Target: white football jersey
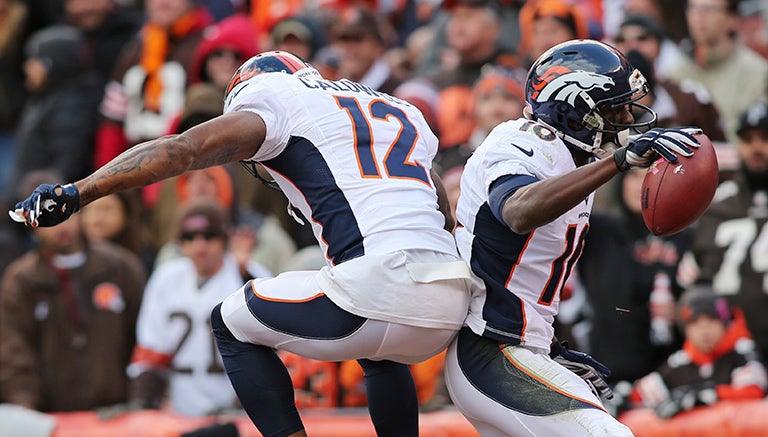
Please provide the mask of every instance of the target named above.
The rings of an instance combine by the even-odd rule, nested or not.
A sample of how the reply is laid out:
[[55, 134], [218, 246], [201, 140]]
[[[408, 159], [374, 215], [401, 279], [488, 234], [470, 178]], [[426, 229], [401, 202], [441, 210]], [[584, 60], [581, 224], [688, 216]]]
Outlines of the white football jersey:
[[280, 73], [264, 73], [250, 79], [229, 97], [224, 112], [251, 111], [260, 115], [266, 125], [266, 137], [260, 149], [250, 160], [259, 162], [269, 171], [290, 201], [308, 219], [330, 265], [335, 265], [366, 254], [382, 254], [416, 248], [455, 254], [455, 244], [451, 234], [443, 229], [444, 218], [438, 210], [437, 197], [430, 176], [431, 163], [438, 148], [438, 141], [419, 111], [409, 103], [345, 79], [337, 81], [306, 78]]
[[[236, 260], [227, 254], [222, 268], [198, 288], [196, 271], [191, 259], [184, 257], [168, 261], [155, 269], [147, 283], [137, 323], [137, 345], [155, 356], [165, 356], [171, 359], [171, 371], [169, 375], [169, 399], [172, 411], [191, 416], [207, 415], [214, 411], [235, 405], [236, 396], [224, 369], [210, 326], [210, 316], [212, 308], [244, 284]], [[255, 263], [247, 267], [250, 272], [258, 277], [272, 276], [263, 266]]]
[[519, 119], [502, 123], [493, 130], [468, 160], [461, 181], [461, 193], [457, 207], [458, 228], [456, 238], [461, 255], [471, 266], [473, 273], [472, 301], [466, 323], [475, 333], [504, 342], [548, 350], [554, 332], [552, 324], [558, 308], [561, 291], [582, 250], [594, 194], [554, 221], [527, 234], [517, 234], [493, 215], [489, 206], [489, 188], [494, 181], [505, 175], [526, 175], [541, 180], [574, 170], [576, 166], [568, 148], [553, 132], [541, 124], [525, 119]]

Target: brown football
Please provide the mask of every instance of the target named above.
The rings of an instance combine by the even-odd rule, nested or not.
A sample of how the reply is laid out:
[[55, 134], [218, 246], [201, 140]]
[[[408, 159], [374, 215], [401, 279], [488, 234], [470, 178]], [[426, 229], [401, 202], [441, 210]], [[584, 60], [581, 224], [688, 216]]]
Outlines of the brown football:
[[646, 226], [654, 235], [665, 236], [672, 235], [686, 228], [696, 221], [710, 205], [719, 181], [718, 162], [714, 147], [706, 134], [698, 134], [694, 136], [701, 145], [690, 157], [679, 156], [678, 162], [673, 164], [660, 157], [650, 166], [644, 178], [641, 196], [642, 215]]

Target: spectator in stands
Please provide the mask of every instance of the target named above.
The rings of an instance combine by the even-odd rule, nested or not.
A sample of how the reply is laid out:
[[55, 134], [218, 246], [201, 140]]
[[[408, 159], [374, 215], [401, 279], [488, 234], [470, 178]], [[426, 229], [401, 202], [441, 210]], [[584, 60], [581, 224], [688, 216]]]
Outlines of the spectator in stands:
[[686, 291], [681, 297], [678, 312], [678, 320], [684, 331], [686, 340], [681, 349], [670, 356], [668, 360], [653, 372], [637, 381], [631, 398], [632, 402], [654, 410], [661, 418], [668, 418], [699, 405], [710, 405], [720, 400], [747, 399], [759, 399], [765, 396], [768, 383], [765, 367], [758, 357], [743, 315], [738, 308], [729, 308], [724, 298], [719, 296], [709, 287], [694, 287]]
[[501, 5], [495, 0], [456, 0], [443, 3], [450, 15], [445, 29], [447, 46], [439, 70], [427, 77], [435, 83], [440, 92], [439, 116], [440, 138], [441, 147], [450, 147], [467, 141], [474, 126], [472, 110], [470, 106], [472, 88], [481, 74], [482, 67], [488, 63], [505, 66], [517, 66], [517, 59], [502, 48], [499, 39], [501, 23]]
[[657, 114], [657, 126], [667, 128], [683, 126], [698, 126], [713, 141], [727, 141], [721, 125], [722, 120], [718, 111], [711, 101], [708, 93], [701, 85], [688, 81], [677, 83], [667, 80], [659, 79], [654, 73], [652, 61], [636, 50], [628, 50], [625, 54], [634, 67], [638, 69], [648, 81], [649, 92], [640, 102], [652, 108]]
[[17, 0], [0, 0], [0, 201], [7, 201], [13, 196], [10, 187], [12, 169], [15, 158], [17, 144], [14, 135], [17, 121], [23, 105], [25, 96], [23, 84], [24, 78], [21, 66], [24, 37], [23, 31], [27, 20], [27, 8], [24, 2]]
[[273, 50], [287, 51], [294, 54], [314, 64], [314, 59], [319, 50], [326, 45], [325, 33], [321, 24], [314, 18], [308, 15], [298, 15], [288, 17], [280, 21], [273, 27], [270, 33]]
[[393, 69], [400, 77], [404, 77], [410, 79], [417, 78], [421, 78], [418, 69], [419, 65], [436, 43], [436, 27], [434, 23], [426, 23], [415, 29], [408, 35], [403, 44], [392, 47], [387, 54], [389, 62]]
[[768, 5], [762, 0], [742, 0], [739, 5], [740, 22], [738, 27], [740, 39], [749, 47], [764, 58], [768, 58]]
[[100, 167], [126, 149], [144, 140], [167, 133], [171, 119], [182, 110], [187, 83], [187, 72], [192, 62], [194, 51], [202, 38], [203, 30], [212, 22], [212, 18], [203, 5], [199, 5], [195, 0], [147, 0], [145, 4], [146, 20], [137, 38], [127, 45], [116, 62], [116, 67], [106, 87], [100, 110], [102, 118], [97, 134], [96, 147], [93, 163], [95, 167]]
[[[284, 263], [295, 253], [295, 244], [274, 217], [265, 215], [236, 204], [231, 174], [225, 167], [217, 166], [205, 169], [190, 171], [163, 184], [166, 189], [159, 203], [164, 208], [156, 208], [159, 224], [167, 223], [168, 217], [172, 217], [176, 210], [194, 200], [211, 199], [231, 214], [237, 227], [254, 233], [256, 240], [253, 248], [252, 259], [267, 267], [272, 272], [282, 272]], [[181, 247], [177, 242], [172, 240], [161, 247], [157, 257], [156, 266], [179, 256]]]
[[384, 20], [369, 10], [362, 8], [350, 8], [341, 10], [339, 14], [339, 20], [331, 29], [333, 40], [332, 44], [338, 49], [339, 59], [337, 75], [357, 82], [384, 93], [392, 94], [395, 89], [404, 79], [395, 76], [385, 55], [387, 50], [390, 45], [393, 31]]
[[522, 39], [518, 51], [522, 64], [522, 68], [527, 69], [542, 53], [558, 43], [574, 39], [590, 38], [588, 17], [579, 2], [574, 2], [567, 0], [534, 0], [528, 2], [521, 8], [519, 18]]
[[98, 72], [104, 84], [109, 80], [112, 74], [117, 56], [123, 49], [136, 35], [141, 26], [141, 17], [133, 11], [121, 6], [114, 0], [64, 0], [64, 22], [79, 29], [83, 34], [90, 51], [93, 60], [91, 68]]
[[67, 180], [88, 174], [92, 169], [90, 157], [93, 151], [93, 141], [97, 123], [97, 111], [102, 84], [95, 72], [88, 68], [90, 61], [84, 39], [80, 31], [73, 27], [60, 25], [45, 28], [33, 34], [26, 44], [24, 69], [26, 78], [25, 86], [31, 95], [24, 107], [17, 129], [17, 155], [12, 186], [16, 187], [20, 178], [31, 170], [53, 168]]
[[689, 0], [687, 3], [686, 16], [691, 39], [682, 46], [684, 54], [669, 71], [669, 78], [679, 83], [686, 78], [701, 83], [708, 91], [724, 122], [724, 130], [729, 141], [735, 144], [738, 139], [736, 133], [739, 117], [752, 102], [766, 100], [768, 89], [768, 61], [747, 47], [737, 38], [739, 21], [738, 10], [739, 0]]
[[259, 46], [264, 47], [269, 46], [270, 35], [269, 32], [278, 22], [287, 17], [294, 16], [302, 12], [306, 6], [306, 0], [284, 0], [279, 3], [280, 7], [275, 7], [274, 3], [270, 1], [254, 0], [247, 0], [249, 4], [249, 14], [256, 27], [259, 34], [258, 39]]
[[189, 85], [185, 92], [183, 105], [178, 114], [169, 121], [168, 133], [180, 133], [195, 125], [221, 114], [223, 110], [223, 101], [226, 88], [232, 76], [240, 65], [259, 51], [256, 41], [256, 30], [245, 14], [235, 14], [206, 28], [202, 39], [195, 49], [193, 57], [188, 73]]
[[206, 29], [201, 40], [196, 49], [188, 73], [188, 79], [190, 86], [202, 82], [212, 84], [221, 90], [222, 100], [227, 86], [235, 70], [245, 61], [259, 52], [259, 47], [256, 41], [256, 30], [247, 16], [243, 14], [237, 14], [226, 18]]
[[642, 54], [649, 60], [653, 62], [653, 70], [657, 79], [666, 79], [669, 67], [678, 62], [678, 58], [683, 54], [673, 41], [667, 37], [659, 22], [652, 15], [638, 14], [632, 14], [625, 17], [619, 27], [618, 32], [613, 39], [616, 46], [622, 53], [627, 53], [632, 50], [636, 50]]
[[[686, 2], [672, 2], [660, 0], [620, 0], [623, 4], [618, 18], [615, 23], [616, 28], [606, 29], [606, 33], [612, 36], [616, 34], [619, 25], [627, 16], [638, 15], [650, 16], [661, 25], [668, 37], [676, 44], [688, 36], [685, 24]], [[607, 7], [603, 12], [608, 13]]]
[[489, 64], [484, 67], [481, 76], [474, 85], [468, 107], [473, 114], [473, 128], [467, 141], [459, 145], [441, 148], [436, 155], [434, 162], [440, 174], [457, 166], [463, 166], [466, 161], [472, 153], [492, 130], [500, 123], [522, 117], [525, 99], [523, 87], [511, 70]]
[[577, 347], [599, 358], [611, 371], [608, 381], [612, 386], [621, 381], [633, 381], [647, 374], [663, 362], [682, 343], [674, 327], [674, 303], [684, 288], [677, 281], [680, 262], [690, 243], [691, 231], [687, 230], [671, 236], [661, 237], [651, 234], [644, 223], [641, 214], [640, 194], [645, 169], [632, 169], [619, 175], [619, 181], [611, 188], [619, 206], [617, 213], [594, 210], [590, 218], [590, 231], [586, 238], [582, 255], [577, 264], [578, 277], [586, 292], [588, 308], [583, 309], [587, 337], [577, 339]]
[[[134, 346], [136, 321], [146, 280], [146, 273], [139, 259], [126, 249], [107, 243], [87, 243], [80, 230], [80, 216], [75, 214], [72, 221], [48, 228], [35, 228], [33, 233], [38, 246], [10, 264], [3, 275], [0, 293], [0, 396], [7, 402], [46, 412], [56, 412], [84, 410], [126, 401], [128, 397], [128, 379], [125, 372]], [[29, 173], [23, 182], [21, 192], [27, 191], [42, 181], [64, 181], [58, 176], [48, 171]]]
[[83, 234], [88, 241], [93, 242], [108, 241], [123, 247], [140, 256], [147, 267], [151, 267], [151, 257], [144, 245], [140, 220], [142, 211], [141, 199], [138, 190], [121, 192], [98, 199], [85, 207], [80, 211]]
[[137, 343], [128, 371], [132, 379], [132, 400], [143, 407], [161, 408], [167, 398], [171, 411], [189, 416], [209, 415], [237, 404], [237, 398], [224, 370], [221, 358], [215, 347], [209, 319], [212, 308], [234, 289], [250, 278], [272, 276], [265, 267], [251, 261], [250, 254], [257, 241], [252, 233], [233, 232], [226, 210], [210, 199], [203, 199], [186, 204], [175, 224], [176, 234], [183, 256], [160, 265], [153, 272], [147, 284], [137, 323]]
[[738, 140], [736, 148], [741, 161], [739, 171], [733, 179], [724, 182], [719, 186], [713, 202], [699, 221], [691, 250], [700, 269], [698, 281], [712, 283], [715, 290], [724, 295], [730, 304], [743, 309], [749, 329], [754, 336], [761, 357], [768, 357], [768, 318], [764, 317], [768, 305], [768, 285], [765, 268], [766, 251], [762, 245], [768, 236], [768, 148], [768, 104], [759, 103], [750, 107], [741, 117], [737, 130]]

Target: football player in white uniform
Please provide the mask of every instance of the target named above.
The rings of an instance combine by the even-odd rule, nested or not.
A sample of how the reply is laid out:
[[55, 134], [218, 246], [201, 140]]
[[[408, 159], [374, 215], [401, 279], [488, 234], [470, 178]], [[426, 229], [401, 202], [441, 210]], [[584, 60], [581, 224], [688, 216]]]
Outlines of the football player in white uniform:
[[419, 111], [411, 104], [348, 80], [327, 81], [310, 65], [286, 52], [265, 52], [245, 62], [235, 74], [227, 90], [224, 114], [178, 135], [167, 136], [135, 146], [84, 179], [64, 186], [41, 185], [10, 214], [17, 220], [35, 226], [53, 226], [95, 198], [120, 190], [149, 184], [194, 169], [240, 161], [263, 164], [292, 204], [310, 224], [329, 264], [319, 272], [286, 272], [272, 279], [252, 280], [212, 311], [212, 325], [227, 373], [247, 413], [264, 436], [306, 435], [294, 402], [290, 376], [273, 349], [281, 349], [314, 359], [330, 361], [357, 359], [364, 369], [370, 411], [377, 433], [382, 436], [409, 436], [418, 435], [418, 405], [412, 378], [406, 364], [420, 362], [442, 351], [462, 326], [469, 304], [469, 267], [459, 256], [451, 231], [453, 222], [444, 188], [430, 167], [439, 143]]
[[629, 129], [646, 130], [651, 126], [634, 122], [633, 111], [648, 111], [655, 121], [655, 113], [635, 101], [647, 92], [645, 80], [618, 51], [598, 41], [576, 40], [557, 45], [542, 55], [532, 66], [527, 77], [525, 118], [504, 122], [492, 131], [467, 162], [461, 181], [461, 194], [458, 201], [456, 238], [461, 255], [470, 264], [473, 275], [472, 298], [466, 324], [449, 348], [444, 373], [453, 402], [483, 436], [631, 436], [631, 431], [605, 411], [598, 394], [610, 395], [610, 389], [602, 377], [609, 370], [588, 355], [568, 349], [554, 340], [553, 320], [558, 310], [560, 293], [582, 250], [595, 190], [622, 171], [632, 167], [647, 167], [659, 156], [675, 162], [678, 154], [688, 156], [698, 144], [692, 135], [697, 129], [653, 129], [641, 135], [629, 136]]

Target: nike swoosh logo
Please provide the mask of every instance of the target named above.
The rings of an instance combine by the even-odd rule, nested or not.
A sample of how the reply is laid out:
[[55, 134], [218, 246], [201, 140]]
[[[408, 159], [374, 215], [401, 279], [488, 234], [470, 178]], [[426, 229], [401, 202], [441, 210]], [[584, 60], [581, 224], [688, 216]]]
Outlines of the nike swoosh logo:
[[532, 157], [534, 153], [533, 150], [527, 150], [515, 144], [511, 144], [511, 145], [519, 150], [526, 155], [530, 157]]

